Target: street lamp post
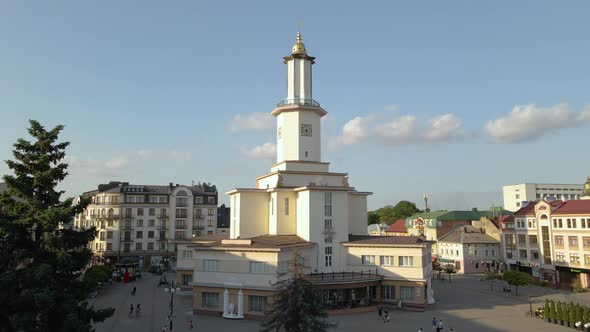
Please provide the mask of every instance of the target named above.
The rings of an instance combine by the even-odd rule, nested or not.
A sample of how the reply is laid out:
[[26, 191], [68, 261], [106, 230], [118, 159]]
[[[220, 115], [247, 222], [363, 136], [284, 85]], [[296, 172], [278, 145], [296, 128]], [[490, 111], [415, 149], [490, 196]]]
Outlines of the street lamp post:
[[530, 314], [531, 318], [533, 316], [532, 307], [532, 297], [529, 297]]
[[174, 299], [174, 293], [181, 290], [179, 289], [181, 288], [176, 288], [174, 285], [174, 281], [173, 281], [170, 288], [165, 288], [165, 291], [170, 293], [171, 294], [170, 303], [170, 313], [168, 318], [169, 320], [169, 330], [173, 332], [173, 321], [174, 317], [173, 313]]

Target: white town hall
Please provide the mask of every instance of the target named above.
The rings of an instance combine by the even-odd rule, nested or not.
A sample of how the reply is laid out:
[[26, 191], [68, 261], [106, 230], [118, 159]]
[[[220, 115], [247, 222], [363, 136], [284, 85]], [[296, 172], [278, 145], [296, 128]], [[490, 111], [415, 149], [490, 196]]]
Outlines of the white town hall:
[[296, 252], [302, 255], [309, 279], [322, 290], [324, 303], [327, 308], [346, 308], [384, 302], [396, 302], [400, 300], [409, 305], [424, 306], [433, 301], [431, 285], [431, 243], [417, 237], [376, 237], [367, 235], [367, 198], [370, 192], [360, 191], [350, 185], [347, 174], [330, 172], [329, 163], [321, 161], [321, 118], [328, 113], [312, 97], [312, 66], [316, 59], [308, 54], [299, 33], [290, 55], [283, 58], [287, 68], [287, 97], [270, 113], [276, 117], [277, 160], [268, 173], [257, 178], [255, 188], [239, 188], [229, 191], [231, 207], [229, 239], [201, 238], [190, 244], [183, 244], [178, 247], [178, 280], [192, 287], [194, 292], [193, 309], [203, 313], [218, 313], [227, 318], [241, 319], [250, 315], [263, 315], [275, 292], [273, 284], [281, 278], [288, 277], [289, 263]]

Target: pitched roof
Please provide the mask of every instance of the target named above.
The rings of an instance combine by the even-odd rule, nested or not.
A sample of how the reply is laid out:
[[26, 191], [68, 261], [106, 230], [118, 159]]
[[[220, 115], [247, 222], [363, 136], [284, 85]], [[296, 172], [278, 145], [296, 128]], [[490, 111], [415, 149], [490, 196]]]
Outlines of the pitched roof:
[[523, 216], [527, 215], [534, 214], [535, 210], [535, 207], [538, 202], [538, 201], [534, 202], [531, 202], [526, 205], [527, 206], [522, 207], [513, 214], [516, 216]]
[[399, 219], [391, 225], [384, 231], [387, 232], [398, 232], [406, 233], [407, 229], [406, 231], [405, 220], [403, 219]]
[[452, 243], [473, 244], [479, 243], [490, 244], [499, 244], [500, 242], [489, 235], [482, 233], [481, 230], [476, 227], [472, 226], [460, 226], [455, 228], [455, 229], [439, 239], [439, 242], [448, 242]]
[[359, 235], [355, 235], [349, 234], [349, 242], [342, 242], [343, 245], [349, 244], [350, 245], [402, 245], [406, 246], [413, 245], [418, 245], [426, 243], [431, 243], [431, 241], [427, 241], [423, 240], [419, 237], [415, 236], [379, 236]]
[[551, 213], [554, 215], [565, 214], [590, 214], [590, 200], [569, 200], [566, 201]]

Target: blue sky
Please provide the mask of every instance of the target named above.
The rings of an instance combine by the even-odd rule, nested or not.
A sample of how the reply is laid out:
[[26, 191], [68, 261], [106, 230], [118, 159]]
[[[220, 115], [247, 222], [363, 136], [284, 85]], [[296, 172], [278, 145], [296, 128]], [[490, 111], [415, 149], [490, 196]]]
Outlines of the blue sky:
[[[96, 187], [98, 183], [116, 180], [150, 184], [212, 182], [223, 192], [236, 187], [252, 187], [256, 177], [269, 171], [275, 134], [270, 111], [285, 95], [285, 67], [282, 61], [294, 42], [299, 20], [307, 51], [317, 58], [314, 68], [314, 97], [329, 113], [323, 124], [323, 160], [332, 162], [332, 170], [349, 172], [351, 185], [375, 194], [369, 198], [369, 209], [407, 199], [419, 202], [422, 192], [430, 192], [432, 208], [484, 208], [501, 201], [501, 185], [524, 182], [583, 183], [590, 170], [586, 143], [590, 121], [589, 2], [507, 1], [357, 2], [346, 6], [340, 2], [222, 1], [102, 1], [98, 2], [58, 1], [46, 2], [16, 1], [0, 3], [0, 160], [11, 158], [11, 144], [25, 133], [28, 118], [36, 119], [49, 126], [64, 124], [63, 139], [72, 142], [68, 150], [71, 175], [62, 186], [70, 196]], [[0, 175], [8, 172], [5, 164], [0, 164]]]

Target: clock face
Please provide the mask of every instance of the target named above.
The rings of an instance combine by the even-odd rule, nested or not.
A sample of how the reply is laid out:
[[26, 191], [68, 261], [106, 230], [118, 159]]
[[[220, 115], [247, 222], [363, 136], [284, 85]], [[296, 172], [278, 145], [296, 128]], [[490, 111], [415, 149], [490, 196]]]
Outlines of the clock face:
[[282, 127], [279, 127], [278, 129], [277, 136], [278, 134], [278, 139], [281, 139], [282, 137]]
[[305, 136], [310, 137], [312, 136], [312, 125], [310, 124], [301, 124], [300, 132], [301, 136]]

